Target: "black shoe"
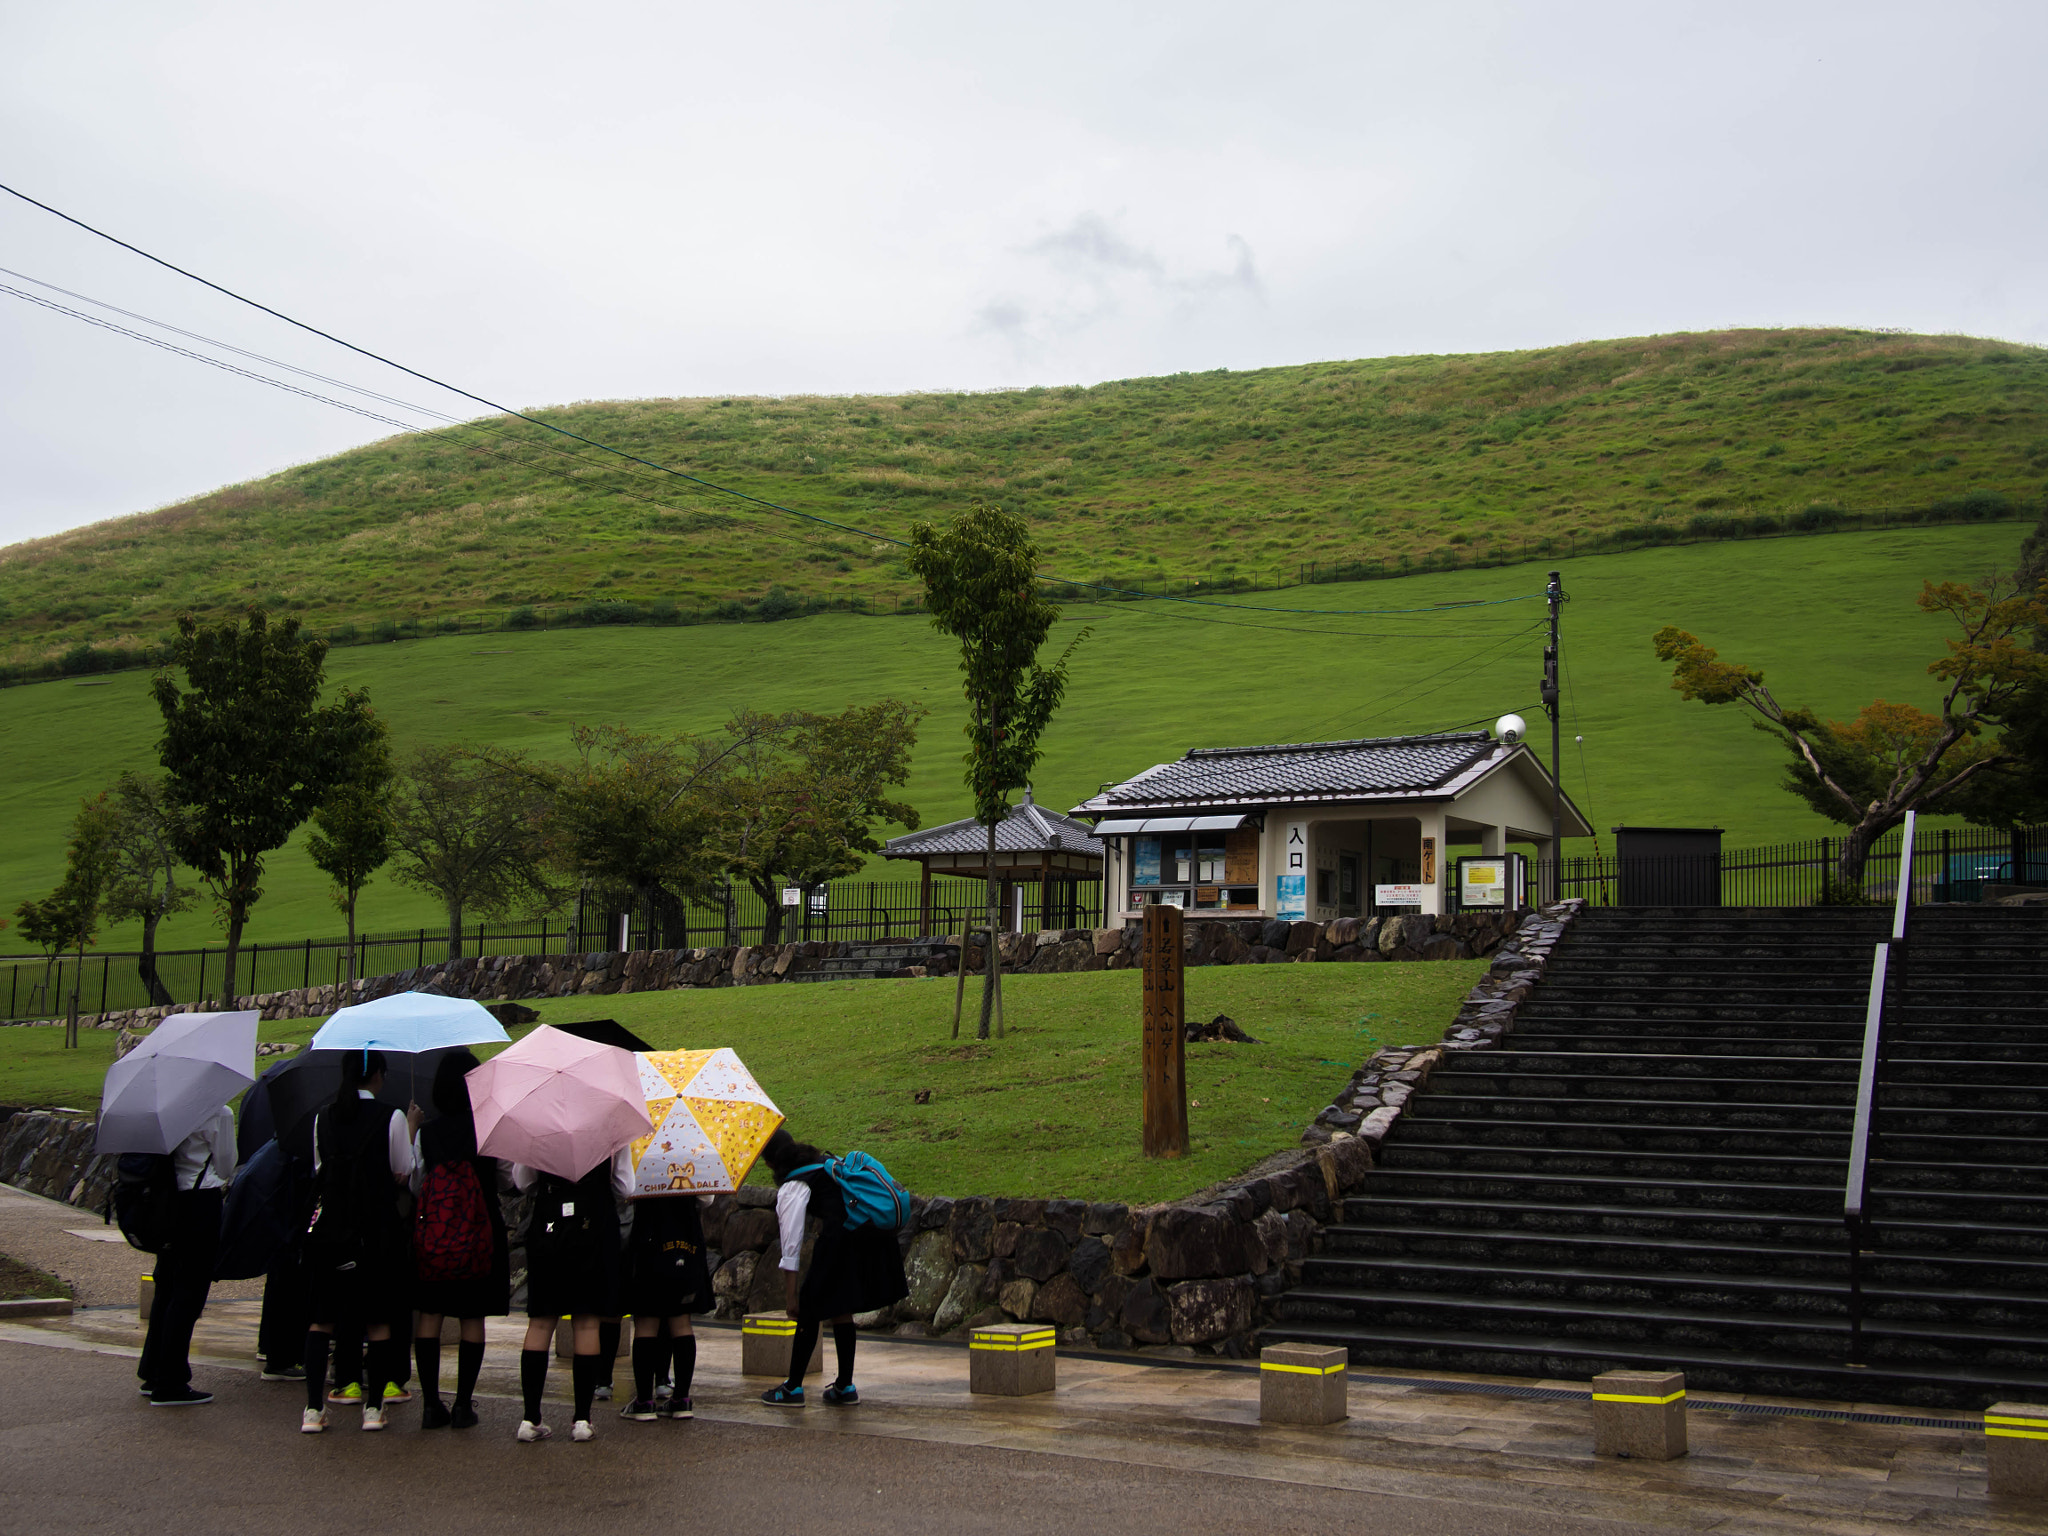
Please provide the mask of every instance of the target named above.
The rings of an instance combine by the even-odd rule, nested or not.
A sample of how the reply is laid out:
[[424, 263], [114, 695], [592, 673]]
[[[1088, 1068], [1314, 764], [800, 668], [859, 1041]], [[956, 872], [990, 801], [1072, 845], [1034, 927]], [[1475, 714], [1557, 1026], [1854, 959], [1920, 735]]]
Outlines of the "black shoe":
[[436, 1429], [451, 1426], [453, 1416], [450, 1409], [440, 1399], [429, 1399], [423, 1406], [421, 1420], [421, 1429]]
[[479, 1418], [472, 1405], [458, 1404], [451, 1410], [449, 1426], [454, 1429], [465, 1429], [476, 1427], [479, 1422]]
[[670, 1397], [664, 1409], [671, 1420], [691, 1420], [694, 1416], [692, 1401], [688, 1395]]
[[177, 1407], [204, 1405], [213, 1401], [213, 1394], [186, 1388], [151, 1393], [149, 1400], [151, 1406]]
[[854, 1383], [848, 1382], [843, 1384], [835, 1383], [826, 1387], [822, 1394], [822, 1399], [826, 1404], [834, 1406], [849, 1406], [859, 1404], [859, 1395]]

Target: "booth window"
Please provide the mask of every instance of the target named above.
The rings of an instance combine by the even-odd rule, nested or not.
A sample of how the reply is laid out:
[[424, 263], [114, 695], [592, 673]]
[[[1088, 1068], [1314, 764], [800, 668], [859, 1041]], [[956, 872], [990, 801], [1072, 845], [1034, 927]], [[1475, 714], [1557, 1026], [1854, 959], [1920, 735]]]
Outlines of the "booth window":
[[[1247, 862], [1239, 842], [1247, 834], [1208, 831], [1135, 836], [1132, 840], [1132, 883], [1129, 906], [1172, 905], [1195, 910], [1221, 910], [1257, 907], [1256, 864], [1256, 832], [1252, 832], [1251, 855]], [[1247, 879], [1246, 862], [1252, 866]]]

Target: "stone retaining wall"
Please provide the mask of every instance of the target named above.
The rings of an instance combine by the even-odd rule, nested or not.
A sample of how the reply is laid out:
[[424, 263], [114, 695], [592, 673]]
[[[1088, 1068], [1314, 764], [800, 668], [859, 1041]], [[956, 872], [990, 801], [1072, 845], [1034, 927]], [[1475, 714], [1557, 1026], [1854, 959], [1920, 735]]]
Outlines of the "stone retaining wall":
[[[826, 961], [856, 960], [897, 944], [928, 961], [896, 967], [888, 974], [908, 978], [954, 974], [961, 942], [956, 936], [871, 942], [803, 941], [782, 945], [592, 953], [578, 956], [472, 956], [356, 981], [259, 995], [241, 1000], [267, 1019], [310, 1017], [396, 993], [416, 991], [494, 1001], [774, 983], [822, 970]], [[1419, 961], [1476, 958], [1491, 954], [1525, 914], [1512, 912], [1344, 919], [1328, 923], [1220, 919], [1188, 922], [1184, 928], [1187, 963], [1194, 965], [1311, 962]], [[1129, 926], [1000, 935], [999, 952], [1005, 974], [1040, 974], [1132, 968], [1138, 963], [1139, 927]], [[89, 1027], [145, 1029], [191, 1004], [95, 1015]], [[983, 946], [966, 946], [970, 974], [984, 967]]]
[[[1574, 899], [1518, 918], [1512, 929], [1499, 918], [1395, 919], [1373, 927], [1375, 950], [1396, 922], [1394, 945], [1418, 958], [1440, 938], [1467, 952], [1479, 941], [1495, 955], [1489, 973], [1471, 989], [1438, 1045], [1379, 1049], [1304, 1133], [1305, 1146], [1277, 1153], [1237, 1179], [1178, 1201], [1144, 1207], [1056, 1199], [913, 1197], [913, 1219], [900, 1237], [911, 1294], [895, 1307], [856, 1318], [860, 1326], [914, 1336], [963, 1336], [967, 1328], [1000, 1320], [1051, 1323], [1068, 1346], [1250, 1357], [1275, 1299], [1300, 1280], [1302, 1262], [1320, 1245], [1325, 1227], [1371, 1173], [1375, 1149], [1447, 1052], [1491, 1047], [1512, 1030], [1516, 1012], [1583, 903]], [[705, 1222], [719, 1316], [781, 1309], [780, 1242], [770, 1190], [752, 1186], [713, 1201]], [[0, 1129], [0, 1180], [89, 1207], [101, 1202], [110, 1170], [93, 1158], [90, 1119], [23, 1111]], [[1358, 927], [1303, 925], [1316, 931], [1293, 958], [1338, 959], [1346, 946], [1365, 947]], [[1227, 931], [1199, 941], [1215, 955], [1205, 963], [1245, 963], [1230, 954]], [[471, 970], [488, 977], [489, 962], [470, 961]], [[1261, 942], [1269, 957], [1286, 950]]]

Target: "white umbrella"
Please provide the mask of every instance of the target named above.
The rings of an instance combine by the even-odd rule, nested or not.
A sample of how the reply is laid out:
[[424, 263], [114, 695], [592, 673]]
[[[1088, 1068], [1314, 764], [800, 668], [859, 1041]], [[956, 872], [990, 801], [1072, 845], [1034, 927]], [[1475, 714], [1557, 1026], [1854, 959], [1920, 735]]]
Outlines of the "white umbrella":
[[258, 1011], [172, 1014], [126, 1056], [114, 1063], [107, 1072], [95, 1148], [99, 1154], [169, 1153], [237, 1093], [253, 1083]]
[[336, 1010], [313, 1037], [310, 1049], [366, 1050], [375, 1049], [410, 1054], [476, 1044], [509, 1042], [510, 1036], [484, 1006], [472, 1000], [408, 992]]

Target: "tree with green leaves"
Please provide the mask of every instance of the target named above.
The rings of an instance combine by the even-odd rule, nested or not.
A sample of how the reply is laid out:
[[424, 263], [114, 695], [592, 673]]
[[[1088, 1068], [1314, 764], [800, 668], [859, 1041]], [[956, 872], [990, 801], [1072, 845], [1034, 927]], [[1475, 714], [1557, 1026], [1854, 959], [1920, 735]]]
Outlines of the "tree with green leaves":
[[[251, 607], [241, 622], [202, 623], [189, 613], [180, 615], [167, 669], [153, 679], [152, 691], [164, 721], [159, 750], [171, 803], [178, 808], [176, 851], [212, 891], [226, 926], [226, 943], [220, 996], [229, 1008], [235, 1000], [242, 933], [259, 897], [266, 855], [283, 846], [334, 788], [353, 774], [357, 757], [375, 732], [366, 693], [345, 688], [333, 702], [321, 703], [326, 642], [304, 634], [296, 618], [275, 625], [263, 608]], [[182, 668], [189, 687], [181, 690], [172, 673]]]
[[66, 1047], [76, 1048], [84, 949], [93, 942], [106, 911], [106, 894], [114, 879], [119, 812], [106, 793], [84, 799], [75, 817], [67, 849], [65, 874], [56, 889], [42, 901], [23, 902], [16, 910], [25, 935], [47, 952], [42, 1006], [49, 1007], [49, 974], [57, 956], [67, 949], [76, 951], [67, 1010]]
[[118, 813], [113, 876], [107, 892], [106, 912], [110, 921], [138, 920], [143, 930], [136, 968], [152, 1006], [169, 1006], [175, 1001], [156, 966], [156, 937], [160, 923], [196, 904], [198, 888], [181, 880], [177, 850], [179, 811], [171, 802], [165, 784], [130, 771], [120, 775], [111, 793]]
[[1001, 1031], [998, 891], [994, 865], [997, 829], [1008, 810], [1008, 793], [1025, 785], [1040, 755], [1040, 737], [1065, 696], [1071, 655], [1088, 631], [1084, 628], [1049, 666], [1037, 659], [1060, 610], [1043, 596], [1035, 572], [1038, 554], [1020, 517], [979, 501], [942, 529], [921, 522], [912, 527], [908, 567], [923, 582], [925, 605], [934, 627], [958, 641], [964, 694], [969, 707], [965, 777], [978, 820], [986, 829], [987, 860], [986, 881], [987, 966], [977, 1038], [988, 1039], [992, 1012]]
[[391, 761], [384, 725], [378, 720], [374, 733], [358, 753], [354, 772], [338, 785], [314, 812], [306, 847], [309, 858], [332, 881], [330, 897], [346, 919], [348, 943], [347, 981], [357, 980], [356, 911], [361, 890], [392, 856]]
[[547, 876], [543, 827], [548, 802], [532, 771], [519, 754], [482, 755], [447, 746], [416, 750], [392, 797], [391, 836], [398, 880], [437, 897], [444, 905], [449, 923], [449, 960], [462, 956], [462, 925], [468, 914], [502, 918], [516, 910], [547, 911], [559, 903], [560, 895]]
[[[907, 780], [923, 707], [888, 698], [831, 716], [799, 711], [775, 718], [742, 712], [727, 726], [738, 747], [713, 791], [721, 867], [728, 877], [745, 880], [764, 901], [764, 945], [783, 941], [781, 890], [796, 887], [805, 910], [818, 887], [859, 871], [867, 854], [880, 850], [876, 824], [895, 823], [914, 830], [920, 822], [916, 808], [888, 794]], [[735, 917], [728, 902], [729, 929]]]
[[1720, 661], [1715, 651], [1688, 633], [1667, 625], [1652, 639], [1658, 659], [1673, 664], [1673, 687], [1685, 698], [1713, 705], [1735, 703], [1755, 715], [1752, 724], [1781, 740], [1791, 757], [1784, 786], [1821, 814], [1845, 827], [1829, 899], [1861, 901], [1864, 864], [1877, 837], [1901, 823], [1907, 811], [1934, 813], [1962, 808], [1965, 797], [1981, 778], [2017, 760], [2004, 738], [1985, 735], [1988, 727], [2009, 723], [2021, 702], [2048, 679], [2048, 657], [2023, 645], [2024, 636], [2048, 623], [2048, 599], [1993, 578], [1981, 586], [1926, 582], [1917, 602], [1923, 612], [1948, 615], [1960, 633], [1926, 670], [1944, 684], [1938, 715], [1911, 705], [1875, 700], [1849, 722], [1827, 722], [1809, 708], [1780, 705], [1756, 668]]

